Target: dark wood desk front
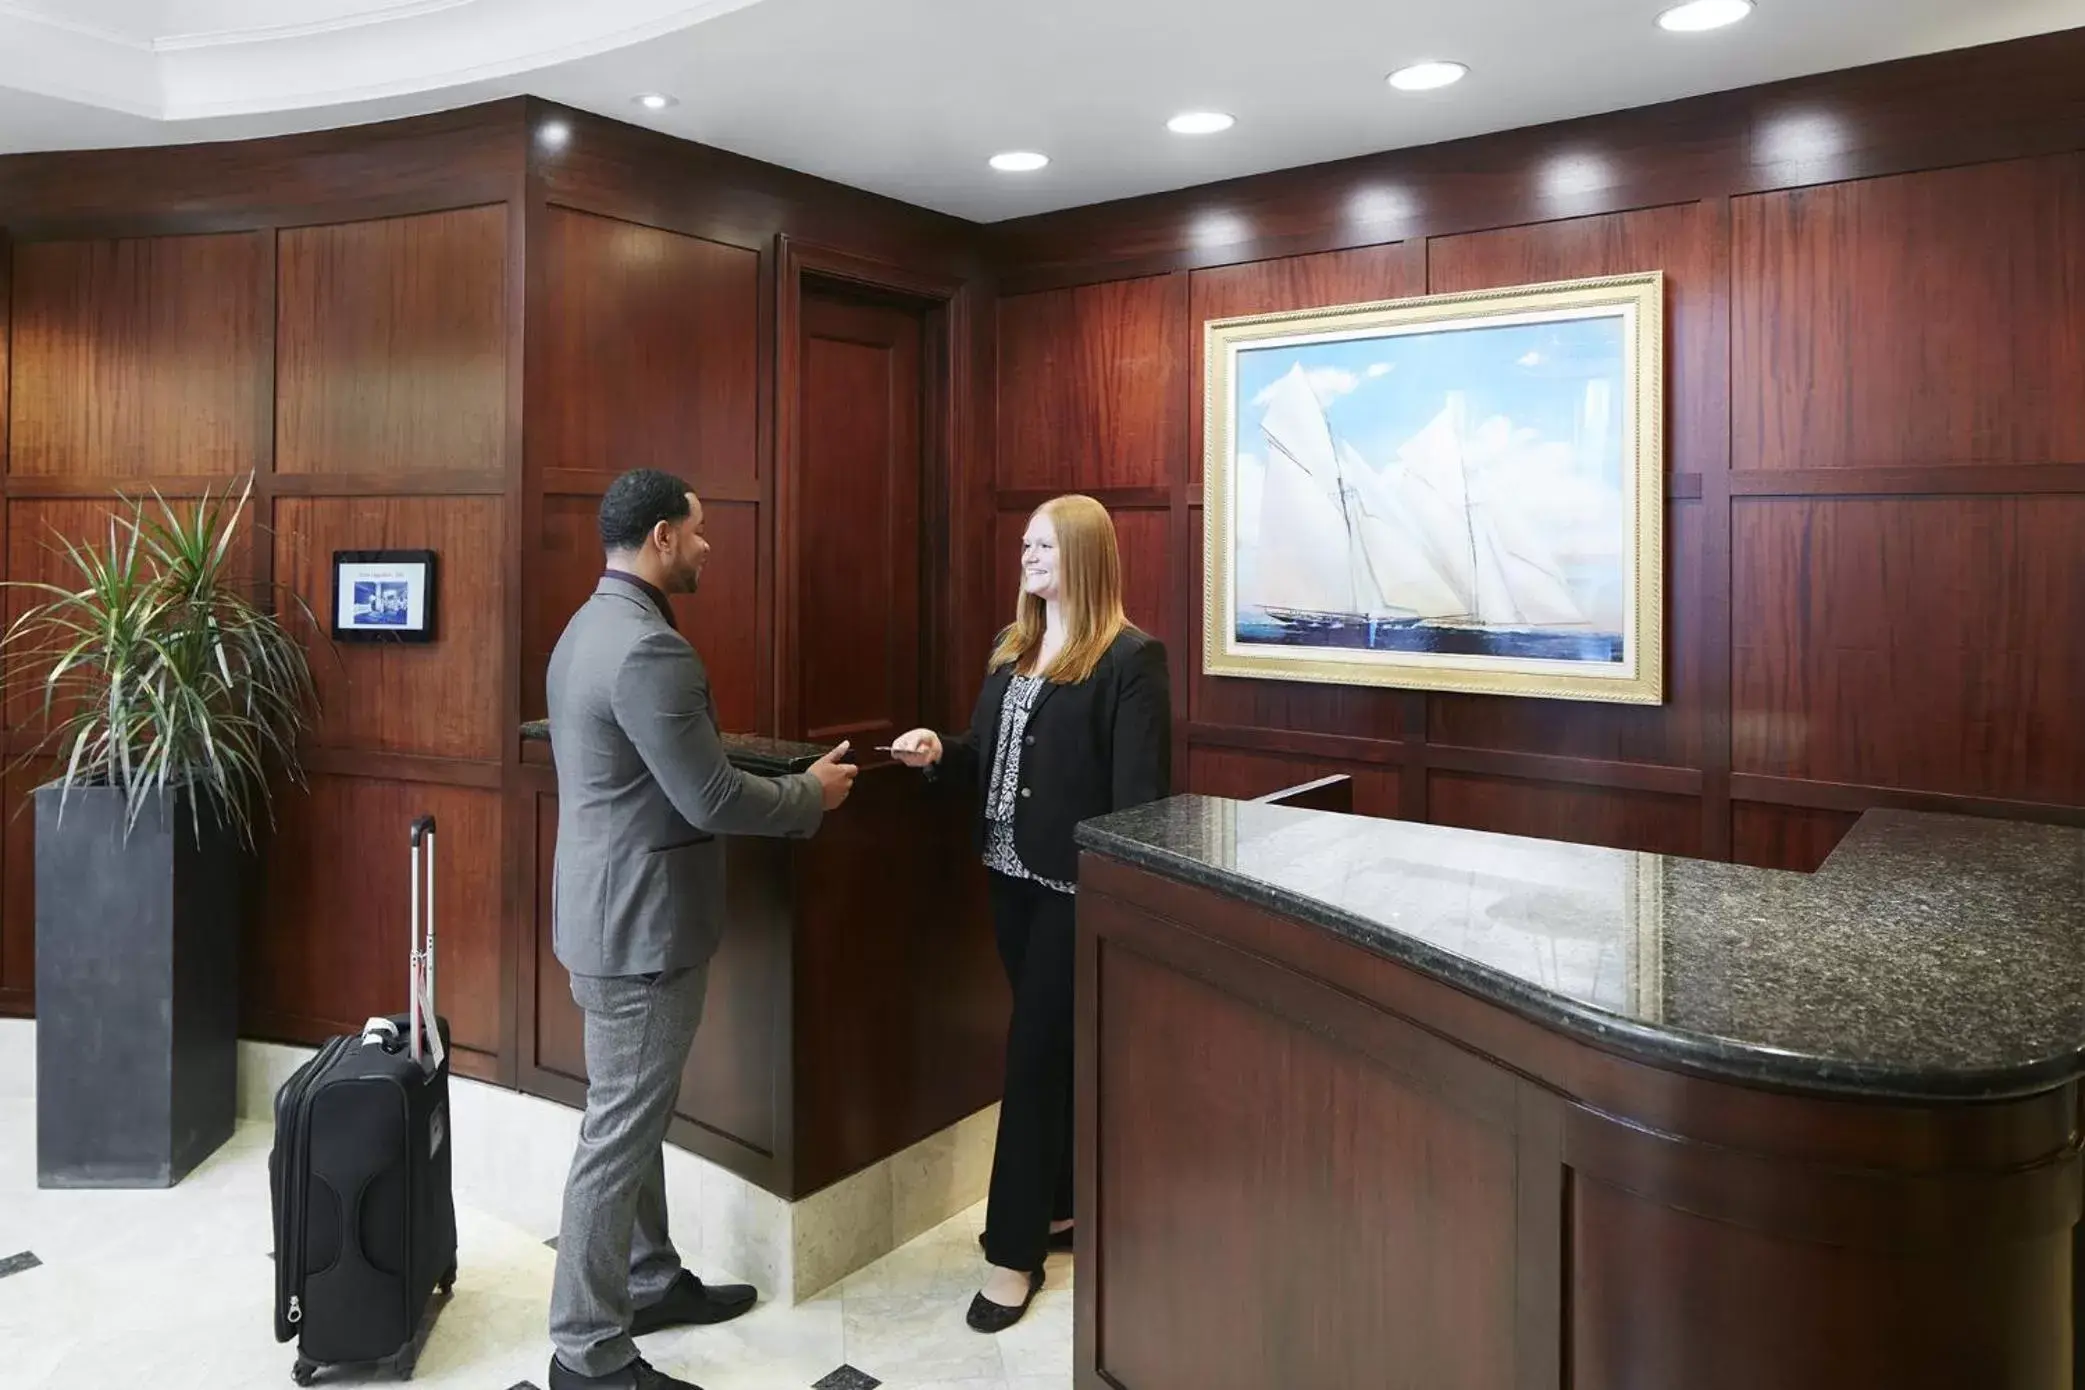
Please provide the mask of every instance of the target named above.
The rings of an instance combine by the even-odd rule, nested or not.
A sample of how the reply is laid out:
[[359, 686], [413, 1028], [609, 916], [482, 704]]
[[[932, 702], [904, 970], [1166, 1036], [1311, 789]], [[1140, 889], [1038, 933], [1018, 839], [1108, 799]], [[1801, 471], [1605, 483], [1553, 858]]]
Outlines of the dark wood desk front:
[[[728, 926], [711, 970], [705, 1015], [683, 1077], [671, 1140], [786, 1198], [802, 1197], [898, 1152], [998, 1100], [1009, 998], [984, 911], [982, 879], [961, 797], [931, 789], [916, 774], [888, 763], [864, 769], [851, 800], [808, 842], [732, 838], [727, 845]], [[536, 884], [533, 949], [524, 960], [523, 1089], [579, 1107], [586, 1093], [581, 1018], [551, 947], [550, 895], [557, 801], [553, 769], [532, 760], [523, 794], [533, 802], [537, 829], [528, 878]], [[755, 773], [778, 774], [815, 748], [736, 738], [727, 741], [735, 762]]]
[[[1185, 797], [1182, 808], [1088, 825], [1079, 912], [1077, 1385], [1083, 1390], [2049, 1390], [2073, 1384], [2073, 1236], [2080, 1210], [2078, 1025], [2054, 994], [2007, 1006], [1989, 969], [2081, 969], [2077, 832], [1995, 827], [1991, 862], [2037, 876], [1988, 928], [1905, 937], [1944, 958], [1886, 967], [1863, 953], [1906, 920], [1892, 906], [1846, 925], [1842, 978], [1827, 944], [1789, 956], [1788, 921], [1840, 894], [1935, 902], [1879, 834], [1862, 837], [1832, 883], [1703, 865], [1704, 874], [1612, 853], [1419, 827]], [[1951, 950], [2006, 956], [2013, 933], [2049, 933], [1999, 962], [1957, 969], [1962, 1026], [1987, 1036], [1921, 1039], [1913, 982], [1946, 981]], [[2012, 1007], [2015, 1034], [1992, 1038], [1985, 1009]], [[1299, 881], [1323, 893], [1324, 921], [1295, 901]], [[1969, 883], [1948, 910], [1968, 913], [1987, 880]], [[1810, 1037], [1838, 998], [1838, 1038]], [[1758, 987], [1778, 998], [1717, 997]]]

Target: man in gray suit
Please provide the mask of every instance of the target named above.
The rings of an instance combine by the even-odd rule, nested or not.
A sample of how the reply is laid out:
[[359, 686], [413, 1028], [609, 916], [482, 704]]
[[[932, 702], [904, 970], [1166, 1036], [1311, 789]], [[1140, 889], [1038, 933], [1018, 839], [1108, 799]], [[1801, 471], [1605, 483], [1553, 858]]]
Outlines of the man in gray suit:
[[721, 1322], [751, 1309], [756, 1295], [750, 1286], [709, 1287], [684, 1268], [668, 1236], [662, 1148], [683, 1067], [702, 1012], [708, 965], [724, 927], [723, 835], [807, 837], [847, 798], [856, 772], [842, 743], [804, 775], [762, 779], [732, 767], [720, 742], [703, 664], [673, 624], [667, 593], [695, 591], [708, 552], [701, 503], [686, 483], [654, 470], [636, 470], [616, 479], [603, 498], [598, 525], [608, 565], [594, 593], [569, 623], [550, 658], [547, 702], [560, 801], [553, 895], [553, 941], [585, 1020], [588, 1103], [565, 1193], [551, 1309], [550, 1389], [697, 1390], [647, 1365], [632, 1338], [668, 1327]]

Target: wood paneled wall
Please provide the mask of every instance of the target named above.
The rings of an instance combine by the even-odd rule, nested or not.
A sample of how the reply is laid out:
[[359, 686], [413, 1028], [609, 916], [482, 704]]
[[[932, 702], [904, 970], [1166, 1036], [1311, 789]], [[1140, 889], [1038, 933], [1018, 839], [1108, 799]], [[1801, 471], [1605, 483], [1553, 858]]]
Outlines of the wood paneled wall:
[[[1088, 490], [1112, 506], [1123, 537], [1131, 615], [1170, 644], [1185, 789], [1250, 796], [1332, 771], [1353, 773], [1357, 809], [1372, 814], [1796, 868], [1814, 868], [1864, 807], [1881, 804], [2085, 822], [2085, 352], [2085, 30], [1025, 220], [991, 229], [1000, 279], [995, 520], [999, 589], [1012, 592], [1012, 546], [1027, 511], [1053, 491]], [[1668, 276], [1667, 703], [1651, 708], [1214, 679], [1201, 675], [1201, 324], [1224, 316], [1649, 269]]]
[[[792, 642], [787, 611], [859, 578], [810, 544], [796, 552], [800, 513], [784, 485], [779, 417], [786, 406], [784, 311], [796, 298], [789, 280], [808, 247], [841, 260], [874, 285], [963, 285], [980, 277], [974, 229], [955, 220], [614, 122], [531, 102], [528, 210], [529, 265], [526, 466], [519, 551], [528, 557], [521, 690], [528, 717], [544, 713], [543, 675], [555, 640], [600, 573], [596, 508], [608, 481], [629, 467], [655, 466], [687, 477], [703, 498], [712, 550], [699, 593], [674, 599], [678, 621], [704, 657], [720, 722], [728, 731], [803, 736], [804, 715], [789, 695], [811, 666], [811, 643], [832, 644], [826, 631]], [[718, 961], [711, 1006], [722, 1024], [691, 1068], [682, 1111], [710, 1133], [763, 1153], [834, 1151], [793, 1116], [775, 1116], [771, 1077], [792, 1067], [791, 990], [832, 965], [806, 929], [792, 981], [786, 944], [741, 931]], [[545, 890], [555, 841], [557, 792], [545, 745], [529, 744], [509, 788], [508, 851], [525, 904], [517, 908], [517, 1078], [525, 1088], [568, 1097], [579, 1059], [576, 1011], [552, 948]], [[961, 521], [931, 537], [940, 572], [963, 573], [982, 549], [980, 496], [963, 490], [986, 473], [967, 386], [990, 343], [962, 316], [933, 356], [948, 391], [961, 392], [954, 441], [932, 483]], [[855, 898], [848, 928], [888, 942], [911, 939], [910, 900], [875, 894]], [[804, 1013], [806, 1050], [852, 1042], [844, 1013]], [[784, 886], [745, 884], [738, 900], [750, 922], [774, 911], [757, 894]], [[947, 691], [936, 681], [909, 717], [940, 723]], [[782, 858], [746, 845], [734, 874]], [[823, 838], [852, 845], [866, 828], [849, 822]], [[991, 1091], [966, 1075], [966, 1104], [984, 1104]], [[550, 121], [563, 125], [562, 140], [535, 138]], [[938, 626], [959, 630], [954, 598]]]
[[[780, 386], [800, 267], [837, 280], [968, 288], [928, 355], [944, 477], [923, 508], [932, 670], [920, 719], [959, 719], [1013, 588], [1013, 540], [1033, 504], [1076, 486], [1117, 510], [1133, 614], [1171, 645], [1185, 784], [1237, 795], [1349, 770], [1361, 811], [1779, 864], [1814, 865], [1868, 804], [2085, 820], [2085, 399], [2076, 388], [2085, 347], [2085, 30], [2043, 38], [981, 228], [720, 152], [530, 101], [274, 141], [0, 158], [0, 551], [11, 579], [39, 572], [48, 527], [83, 535], [119, 486], [184, 496], [256, 474], [255, 574], [315, 597], [336, 546], [428, 546], [443, 552], [442, 641], [422, 651], [350, 649], [320, 660], [327, 712], [311, 743], [312, 794], [290, 794], [249, 956], [251, 1031], [308, 1041], [396, 1003], [405, 930], [404, 824], [422, 808], [442, 818], [444, 989], [465, 1070], [527, 1085], [563, 1027], [535, 874], [555, 802], [542, 748], [520, 743], [552, 641], [595, 574], [594, 504], [613, 473], [643, 462], [686, 470], [708, 497], [717, 558], [680, 615], [707, 657], [727, 726], [795, 733], [800, 584], [847, 582], [791, 551]], [[1667, 704], [1647, 709], [1209, 680], [1200, 669], [1200, 321], [1212, 316], [1655, 267], [1671, 277]], [[0, 838], [0, 1011], [29, 1008], [34, 927], [29, 822], [13, 817]], [[3, 739], [16, 752], [32, 737], [11, 700]], [[8, 779], [10, 811], [36, 778], [28, 767]]]
[[530, 481], [542, 502], [535, 534], [525, 548], [540, 561], [526, 636], [524, 707], [530, 718], [542, 718], [547, 659], [566, 621], [593, 588], [602, 564], [595, 523], [600, 496], [614, 476], [631, 467], [658, 467], [688, 478], [704, 499], [714, 552], [701, 594], [677, 600], [710, 671], [723, 724], [736, 732], [766, 728], [761, 654], [767, 639], [753, 619], [761, 607], [763, 496], [760, 395], [761, 251], [554, 205], [544, 208], [542, 332], [530, 402]]
[[[519, 465], [521, 110], [512, 105], [367, 131], [231, 146], [0, 159], [0, 202], [9, 226], [5, 514], [7, 578], [55, 578], [51, 538], [101, 535], [119, 494], [187, 497], [254, 479], [250, 570], [325, 616], [335, 549], [421, 546], [441, 552], [441, 641], [428, 647], [312, 646], [322, 711], [307, 743], [308, 790], [283, 789], [242, 966], [246, 1030], [261, 1036], [311, 1042], [399, 1004], [407, 937], [406, 826], [423, 810], [438, 816], [444, 993], [462, 1071], [496, 1077], [509, 1050], [501, 785], [517, 714], [510, 651], [519, 610], [509, 557]], [[11, 776], [0, 862], [0, 1008], [33, 1004], [34, 824], [18, 812], [39, 768]], [[33, 672], [11, 671], [5, 740], [12, 755], [34, 746]], [[355, 146], [386, 153], [351, 178], [339, 167]]]
[[[706, 656], [722, 723], [734, 731], [786, 733], [778, 691], [799, 657], [778, 643], [777, 323], [784, 244], [820, 249], [900, 282], [962, 285], [979, 277], [975, 229], [955, 220], [591, 116], [520, 100], [417, 120], [252, 143], [0, 158], [0, 448], [6, 577], [47, 576], [46, 534], [91, 535], [119, 488], [188, 496], [255, 475], [254, 571], [324, 612], [334, 549], [431, 548], [440, 554], [440, 639], [426, 647], [341, 646], [314, 659], [325, 711], [308, 745], [309, 792], [286, 789], [246, 957], [245, 1029], [256, 1036], [311, 1043], [402, 1003], [407, 927], [406, 827], [423, 810], [439, 818], [442, 995], [463, 1072], [538, 1089], [575, 1038], [535, 879], [556, 820], [545, 747], [521, 741], [519, 723], [544, 713], [543, 673], [552, 644], [600, 570], [594, 511], [609, 479], [629, 466], [654, 465], [687, 475], [705, 497], [714, 552], [701, 594], [676, 601], [680, 620]], [[990, 344], [968, 315], [933, 359], [960, 425], [935, 515], [935, 573], [961, 577], [983, 552], [982, 435], [967, 393]], [[34, 940], [33, 821], [15, 815], [0, 838], [0, 1013], [31, 1010]], [[4, 737], [12, 753], [33, 744], [24, 672], [11, 673]], [[728, 1028], [705, 1066], [721, 1074], [748, 1061]], [[8, 778], [7, 810], [20, 806], [42, 769], [24, 766]], [[914, 717], [941, 720], [948, 687], [935, 680]], [[767, 1044], [774, 1031], [758, 1020], [738, 1030]], [[850, 582], [814, 566], [800, 583]], [[938, 627], [966, 632], [951, 601]], [[769, 1008], [770, 989], [739, 1007]]]

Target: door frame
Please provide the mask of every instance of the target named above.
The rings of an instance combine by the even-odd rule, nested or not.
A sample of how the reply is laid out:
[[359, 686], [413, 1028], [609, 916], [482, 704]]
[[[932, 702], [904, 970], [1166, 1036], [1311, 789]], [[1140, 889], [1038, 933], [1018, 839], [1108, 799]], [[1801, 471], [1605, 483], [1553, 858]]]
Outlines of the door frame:
[[939, 728], [951, 722], [952, 657], [960, 646], [966, 614], [962, 596], [973, 584], [974, 545], [966, 545], [982, 488], [965, 446], [970, 416], [973, 287], [963, 278], [904, 267], [781, 236], [777, 235], [774, 493], [772, 542], [775, 638], [771, 650], [775, 731], [783, 739], [803, 736], [800, 662], [799, 505], [802, 483], [801, 356], [802, 306], [807, 283], [858, 288], [917, 307], [922, 314], [920, 580], [922, 615], [919, 649], [920, 719]]

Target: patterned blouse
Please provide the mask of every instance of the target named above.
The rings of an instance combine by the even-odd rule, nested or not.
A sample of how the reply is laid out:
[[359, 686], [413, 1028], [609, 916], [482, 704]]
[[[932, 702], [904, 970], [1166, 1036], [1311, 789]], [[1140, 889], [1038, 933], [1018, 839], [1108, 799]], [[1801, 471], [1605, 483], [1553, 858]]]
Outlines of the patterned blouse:
[[1004, 876], [1032, 881], [1065, 894], [1076, 893], [1074, 885], [1040, 877], [1029, 870], [1020, 860], [1015, 846], [1013, 829], [1021, 779], [1021, 762], [1026, 727], [1046, 682], [1039, 676], [1015, 675], [1009, 684], [1001, 706], [998, 734], [985, 801], [987, 828], [984, 862], [987, 868]]

